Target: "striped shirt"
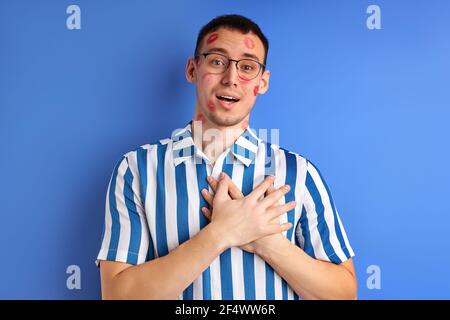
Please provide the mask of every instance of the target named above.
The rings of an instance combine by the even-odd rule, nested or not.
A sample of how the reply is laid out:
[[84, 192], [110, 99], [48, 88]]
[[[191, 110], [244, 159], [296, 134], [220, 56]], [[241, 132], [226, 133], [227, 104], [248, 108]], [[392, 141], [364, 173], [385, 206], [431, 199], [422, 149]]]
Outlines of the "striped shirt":
[[[256, 136], [252, 129], [247, 128], [235, 142], [219, 156], [213, 166], [207, 156], [194, 144], [190, 122], [186, 127], [175, 132], [170, 139], [161, 140], [155, 144], [147, 144], [125, 154], [117, 163], [113, 171], [108, 188], [105, 206], [105, 218], [101, 247], [96, 260], [97, 267], [100, 260], [118, 261], [136, 265], [164, 256], [184, 242], [195, 236], [208, 222], [200, 210], [201, 206], [208, 206], [200, 192], [204, 188], [211, 190], [205, 178], [210, 174], [217, 179], [221, 171], [228, 174], [244, 195], [248, 194], [269, 175], [275, 175], [274, 187], [290, 184], [291, 190], [280, 200], [280, 204], [295, 200], [298, 206], [280, 217], [280, 222], [291, 222], [294, 226], [282, 234], [313, 258], [338, 264], [354, 256], [329, 189], [317, 168], [309, 161], [300, 155], [264, 141]], [[283, 279], [258, 255], [233, 247], [219, 255], [183, 292], [177, 299], [243, 299], [256, 300], [301, 299]]]

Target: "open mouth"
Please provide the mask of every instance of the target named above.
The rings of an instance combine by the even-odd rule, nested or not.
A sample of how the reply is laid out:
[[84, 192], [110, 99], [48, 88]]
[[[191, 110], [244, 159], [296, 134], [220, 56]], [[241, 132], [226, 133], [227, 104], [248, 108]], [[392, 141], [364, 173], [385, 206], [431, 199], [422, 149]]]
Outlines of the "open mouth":
[[240, 99], [230, 96], [222, 95], [218, 95], [216, 96], [218, 100], [222, 101], [228, 104], [230, 104], [238, 102]]

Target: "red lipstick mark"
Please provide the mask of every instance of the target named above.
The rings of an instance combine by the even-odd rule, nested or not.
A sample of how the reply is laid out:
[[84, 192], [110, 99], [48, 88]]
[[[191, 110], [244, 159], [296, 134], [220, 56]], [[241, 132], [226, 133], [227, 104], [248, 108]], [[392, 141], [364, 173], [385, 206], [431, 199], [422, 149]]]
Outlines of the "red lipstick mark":
[[197, 121], [201, 121], [203, 123], [205, 119], [203, 114], [201, 113], [199, 113], [196, 118]]
[[254, 49], [255, 45], [254, 41], [251, 38], [247, 37], [244, 39], [244, 43], [246, 47], [250, 49]]
[[210, 73], [206, 73], [202, 75], [202, 80], [209, 80], [209, 79], [212, 74]]
[[255, 86], [253, 90], [254, 96], [257, 96], [259, 89], [259, 85], [258, 85], [256, 86]]
[[212, 43], [218, 39], [218, 33], [214, 33], [210, 35], [207, 40], [207, 44], [211, 44]]
[[207, 104], [207, 109], [211, 112], [215, 112], [215, 107], [213, 102], [209, 101]]
[[241, 78], [243, 77], [239, 76], [239, 81], [240, 79], [241, 83], [245, 83], [244, 84], [250, 81], [249, 79]]

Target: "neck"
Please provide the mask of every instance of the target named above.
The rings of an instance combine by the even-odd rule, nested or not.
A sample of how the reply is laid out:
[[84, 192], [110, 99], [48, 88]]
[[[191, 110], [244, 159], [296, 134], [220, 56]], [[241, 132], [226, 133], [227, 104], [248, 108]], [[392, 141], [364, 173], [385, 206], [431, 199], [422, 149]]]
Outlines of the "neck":
[[248, 124], [249, 115], [240, 122], [232, 126], [220, 126], [210, 121], [205, 117], [199, 117], [198, 111], [195, 112], [192, 124], [192, 134], [194, 142], [197, 148], [200, 148], [210, 161], [214, 164], [218, 156], [233, 144], [246, 129]]

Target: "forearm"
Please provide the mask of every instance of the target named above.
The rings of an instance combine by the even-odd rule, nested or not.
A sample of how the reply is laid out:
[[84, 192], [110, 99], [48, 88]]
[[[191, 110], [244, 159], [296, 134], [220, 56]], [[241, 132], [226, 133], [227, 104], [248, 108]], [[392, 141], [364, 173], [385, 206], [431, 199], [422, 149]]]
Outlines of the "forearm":
[[256, 248], [256, 253], [269, 264], [283, 278], [284, 278], [295, 292], [305, 299], [355, 299], [357, 287], [355, 278], [353, 274], [343, 266], [338, 265], [328, 262], [317, 260], [310, 257], [300, 248], [282, 236], [274, 241]]
[[126, 269], [114, 277], [113, 286], [111, 294], [111, 298], [127, 299], [176, 299], [212, 262], [227, 247], [220, 238], [211, 223], [201, 230], [192, 238], [185, 242], [165, 256]]

